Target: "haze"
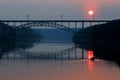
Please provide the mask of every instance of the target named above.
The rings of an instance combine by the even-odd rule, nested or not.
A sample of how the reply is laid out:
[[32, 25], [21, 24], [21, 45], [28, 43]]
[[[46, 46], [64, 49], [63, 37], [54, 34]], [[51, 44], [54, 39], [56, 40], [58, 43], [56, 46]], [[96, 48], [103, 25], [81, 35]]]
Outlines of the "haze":
[[61, 19], [61, 15], [62, 13], [64, 17], [62, 18], [67, 19], [88, 19], [88, 14], [87, 14], [90, 9], [94, 11], [95, 15], [95, 19], [116, 19], [120, 18], [120, 0], [89, 0], [0, 0], [0, 18], [3, 19], [26, 19], [26, 15], [30, 14], [30, 19]]

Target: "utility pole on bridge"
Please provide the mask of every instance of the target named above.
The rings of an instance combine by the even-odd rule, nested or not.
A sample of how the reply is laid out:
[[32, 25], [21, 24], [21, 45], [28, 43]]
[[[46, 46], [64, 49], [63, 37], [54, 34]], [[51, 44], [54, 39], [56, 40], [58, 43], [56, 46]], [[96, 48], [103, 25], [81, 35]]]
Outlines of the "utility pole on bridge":
[[29, 13], [27, 16], [27, 24], [29, 24]]
[[[61, 20], [63, 20], [63, 14], [61, 14]], [[61, 22], [61, 25], [63, 25], [63, 22]]]

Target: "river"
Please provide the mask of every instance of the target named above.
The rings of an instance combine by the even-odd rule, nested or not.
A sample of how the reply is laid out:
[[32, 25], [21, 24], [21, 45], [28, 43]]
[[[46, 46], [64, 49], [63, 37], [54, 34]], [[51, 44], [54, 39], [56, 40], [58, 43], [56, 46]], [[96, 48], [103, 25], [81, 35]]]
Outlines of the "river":
[[[9, 51], [5, 52], [2, 50], [4, 52], [0, 61], [0, 80], [119, 80], [120, 78], [120, 69], [116, 63], [99, 59], [97, 59], [94, 61], [92, 61], [88, 59], [88, 55], [89, 51], [85, 49], [77, 48], [73, 48], [75, 47], [70, 38], [71, 35], [65, 32], [63, 33], [61, 33], [56, 30], [50, 30], [52, 29], [48, 30], [49, 34], [49, 36], [46, 32], [46, 30], [42, 30], [41, 32], [48, 37], [44, 37], [44, 39], [39, 42], [29, 43], [16, 43], [14, 46], [15, 49], [14, 50], [10, 48]], [[5, 48], [1, 48], [7, 50], [6, 47], [4, 46]], [[10, 45], [9, 45], [10, 47], [12, 46]], [[51, 57], [54, 56], [56, 57]]]

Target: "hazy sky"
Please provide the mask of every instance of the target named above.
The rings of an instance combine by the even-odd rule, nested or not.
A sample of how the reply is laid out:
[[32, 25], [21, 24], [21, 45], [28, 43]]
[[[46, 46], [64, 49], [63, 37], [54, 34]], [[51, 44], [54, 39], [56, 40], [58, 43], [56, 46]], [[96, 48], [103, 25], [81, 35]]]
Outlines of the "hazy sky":
[[64, 15], [64, 19], [88, 19], [88, 12], [89, 10], [93, 10], [95, 14], [95, 19], [111, 19], [120, 18], [120, 0], [0, 0], [0, 18], [3, 19], [26, 19], [26, 15], [28, 14], [30, 15], [30, 19], [60, 19], [61, 14], [63, 14]]

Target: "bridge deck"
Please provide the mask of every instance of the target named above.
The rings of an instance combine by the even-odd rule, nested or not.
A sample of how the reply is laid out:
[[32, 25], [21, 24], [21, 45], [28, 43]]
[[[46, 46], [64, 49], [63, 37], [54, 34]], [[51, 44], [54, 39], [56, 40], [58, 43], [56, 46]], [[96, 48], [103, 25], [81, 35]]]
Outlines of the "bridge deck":
[[113, 20], [1, 20], [0, 22], [29, 22], [27, 21], [32, 22], [109, 22]]

